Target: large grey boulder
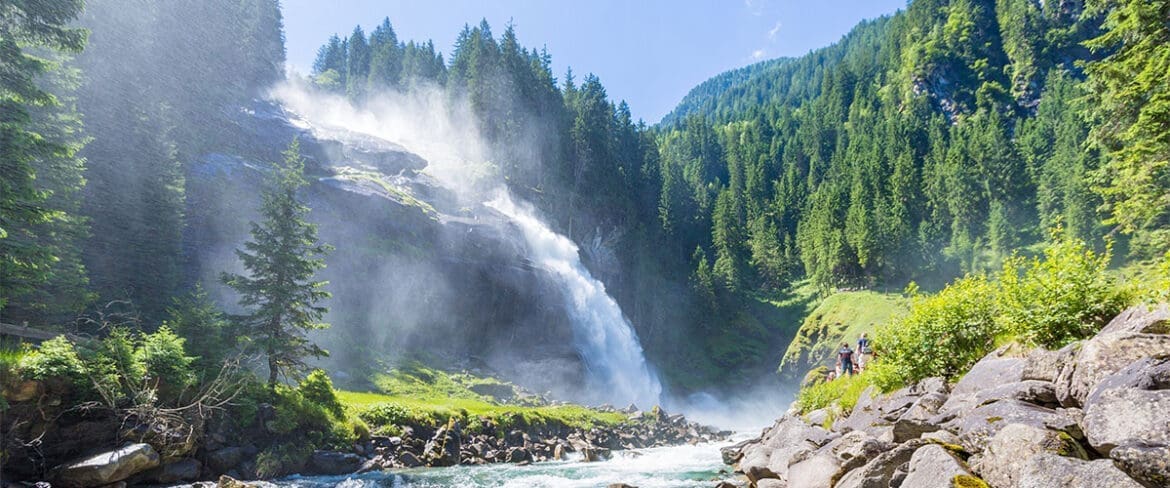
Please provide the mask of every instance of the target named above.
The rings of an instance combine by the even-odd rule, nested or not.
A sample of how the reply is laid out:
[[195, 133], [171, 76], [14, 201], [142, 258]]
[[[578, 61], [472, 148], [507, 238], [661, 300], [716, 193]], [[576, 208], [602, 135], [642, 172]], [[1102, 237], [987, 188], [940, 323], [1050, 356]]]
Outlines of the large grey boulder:
[[1142, 443], [1158, 446], [1170, 446], [1170, 388], [1170, 364], [1170, 359], [1145, 358], [1137, 361], [1101, 381], [1087, 398], [1085, 404], [1083, 425], [1088, 440], [1095, 450], [1106, 456], [1116, 447], [1123, 444]]
[[835, 439], [816, 451], [797, 458], [788, 466], [786, 476], [790, 488], [798, 488], [831, 487], [847, 472], [863, 465], [869, 460], [894, 446], [876, 439], [864, 431], [853, 431]]
[[978, 452], [983, 450], [989, 440], [1005, 427], [1012, 424], [1021, 424], [1063, 432], [1075, 438], [1082, 438], [1083, 434], [1074, 415], [1069, 412], [1047, 408], [1015, 400], [1003, 400], [974, 408], [970, 412], [947, 423], [944, 427], [958, 435], [964, 448], [969, 452]]
[[972, 393], [951, 396], [939, 410], [957, 416], [963, 415], [974, 408], [1000, 400], [1016, 400], [1042, 406], [1058, 406], [1054, 384], [1046, 381], [1032, 380], [1023, 380], [1015, 382], [998, 385]]
[[153, 484], [173, 484], [186, 481], [193, 481], [198, 479], [203, 465], [197, 460], [189, 458], [185, 458], [168, 463], [146, 471], [135, 477], [130, 484], [141, 484], [138, 482]]
[[211, 452], [206, 455], [205, 460], [208, 467], [216, 473], [225, 473], [239, 465], [245, 456], [244, 448], [232, 446], [216, 450]]
[[148, 444], [140, 443], [126, 446], [120, 449], [96, 455], [61, 467], [56, 476], [54, 485], [69, 488], [82, 488], [102, 486], [124, 480], [134, 475], [158, 466], [160, 462], [159, 454]]
[[1115, 467], [1110, 460], [1100, 460], [1088, 461], [1047, 453], [1043, 453], [1019, 462], [1020, 468], [1016, 485], [1002, 485], [1020, 488], [1050, 488], [1054, 487], [1071, 488], [1143, 488], [1140, 484]]
[[312, 474], [327, 475], [339, 475], [353, 473], [360, 469], [364, 460], [356, 454], [331, 451], [318, 450], [313, 452], [309, 458], [308, 467]]
[[1018, 382], [1023, 380], [1023, 372], [1027, 361], [1022, 358], [1009, 356], [1009, 348], [1005, 346], [990, 353], [975, 364], [953, 387], [950, 392], [952, 396], [961, 396], [975, 393], [1005, 384]]
[[1170, 357], [1170, 306], [1163, 304], [1153, 309], [1143, 306], [1130, 308], [1111, 321], [1098, 335], [1081, 343], [1073, 361], [1066, 363], [1056, 380], [1058, 400], [1065, 406], [1082, 406], [1090, 394], [1100, 381], [1138, 360], [1147, 357], [1161, 358]]
[[920, 439], [915, 439], [896, 446], [878, 455], [859, 468], [852, 470], [845, 474], [834, 488], [888, 488], [891, 482], [899, 468], [910, 461], [915, 451], [930, 442]]
[[1055, 351], [1038, 348], [1030, 352], [1025, 359], [1025, 364], [1022, 374], [1022, 380], [1035, 380], [1049, 382], [1055, 382], [1059, 376], [1062, 368], [1074, 359], [1079, 347], [1079, 343], [1074, 343]]
[[944, 447], [934, 444], [924, 446], [914, 452], [909, 463], [908, 473], [900, 486], [911, 487], [949, 487], [956, 476], [972, 474], [965, 463]]
[[1170, 486], [1170, 447], [1164, 446], [1151, 446], [1140, 442], [1118, 446], [1111, 450], [1110, 456], [1114, 461], [1115, 465], [1135, 480], [1150, 488], [1158, 488]]
[[1053, 454], [1065, 456], [1072, 456], [1084, 459], [1087, 455], [1077, 442], [1065, 433], [1051, 430], [1035, 425], [1013, 423], [1005, 426], [988, 441], [986, 448], [978, 455], [972, 457], [971, 462], [977, 473], [993, 486], [1017, 486], [1021, 480], [1022, 462], [1042, 454]]
[[796, 457], [815, 451], [832, 440], [833, 435], [818, 426], [811, 426], [803, 422], [796, 416], [786, 416], [781, 418], [771, 427], [765, 430], [758, 441], [743, 446], [738, 466], [739, 471], [748, 474], [752, 469], [762, 473], [765, 469], [779, 479], [786, 479], [788, 467]]
[[947, 402], [948, 398], [946, 394], [935, 392], [931, 392], [920, 397], [904, 412], [893, 422], [892, 429], [893, 441], [899, 443], [919, 437], [923, 434], [940, 430], [941, 426], [931, 420], [939, 413], [941, 407]]

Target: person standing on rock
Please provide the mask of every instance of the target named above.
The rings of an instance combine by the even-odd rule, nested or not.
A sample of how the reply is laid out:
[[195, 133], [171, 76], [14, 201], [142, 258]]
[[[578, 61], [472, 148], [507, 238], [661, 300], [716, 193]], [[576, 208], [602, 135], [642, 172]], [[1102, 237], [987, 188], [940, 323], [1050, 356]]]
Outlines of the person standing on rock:
[[854, 351], [850, 349], [848, 343], [843, 342], [837, 353], [837, 364], [838, 368], [841, 372], [841, 376], [847, 374], [851, 376], [854, 374]]
[[867, 333], [862, 333], [857, 343], [857, 351], [858, 359], [857, 364], [859, 372], [860, 371], [864, 370], [873, 358], [873, 352], [870, 339], [867, 337]]

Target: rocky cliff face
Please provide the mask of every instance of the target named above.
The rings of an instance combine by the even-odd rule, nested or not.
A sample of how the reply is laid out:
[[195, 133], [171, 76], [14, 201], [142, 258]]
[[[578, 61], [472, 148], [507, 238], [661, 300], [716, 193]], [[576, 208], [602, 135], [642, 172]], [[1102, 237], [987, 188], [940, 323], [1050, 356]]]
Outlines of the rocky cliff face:
[[571, 346], [571, 327], [548, 275], [527, 263], [525, 244], [502, 215], [476, 201], [465, 201], [427, 175], [428, 162], [395, 143], [333, 127], [314, 127], [276, 105], [258, 101], [235, 112], [220, 144], [192, 164], [188, 180], [188, 231], [184, 238], [190, 276], [199, 276], [227, 305], [236, 302], [228, 290], [216, 286], [218, 273], [239, 268], [233, 252], [248, 238], [248, 221], [255, 219], [268, 161], [276, 160], [294, 137], [300, 140], [311, 182], [303, 196], [312, 210], [309, 218], [319, 225], [321, 240], [335, 247], [321, 276], [329, 281], [332, 328], [316, 339], [336, 353], [330, 366], [343, 377], [362, 378], [371, 366], [410, 353], [469, 368], [485, 368], [537, 391], [563, 393], [567, 385], [581, 384], [581, 360]]
[[755, 487], [1063, 487], [1170, 487], [1170, 306], [1162, 305], [1152, 309], [1141, 306], [1123, 312], [1094, 337], [1056, 351], [1003, 348], [986, 356], [955, 385], [936, 378], [884, 395], [868, 389], [850, 413], [834, 420], [833, 406], [800, 416], [794, 409], [756, 438], [724, 450], [724, 461], [737, 467]]

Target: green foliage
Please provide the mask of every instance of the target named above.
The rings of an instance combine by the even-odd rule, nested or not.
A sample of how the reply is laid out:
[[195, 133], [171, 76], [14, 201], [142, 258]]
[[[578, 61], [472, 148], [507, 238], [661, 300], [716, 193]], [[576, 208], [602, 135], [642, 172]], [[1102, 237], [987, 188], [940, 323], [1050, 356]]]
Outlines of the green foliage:
[[147, 383], [158, 390], [160, 396], [164, 398], [175, 398], [195, 382], [195, 376], [191, 368], [194, 358], [186, 355], [184, 348], [184, 339], [176, 335], [169, 327], [164, 325], [156, 332], [143, 335], [133, 357], [145, 370]]
[[301, 471], [304, 467], [313, 451], [313, 446], [301, 443], [289, 442], [272, 446], [260, 452], [256, 458], [256, 475], [260, 478], [269, 479]]
[[64, 381], [72, 387], [83, 396], [92, 391], [93, 383], [90, 378], [90, 371], [82, 360], [73, 344], [62, 335], [42, 342], [38, 348], [21, 358], [19, 369], [22, 375], [29, 379], [40, 381], [51, 381], [55, 380]]
[[163, 323], [184, 339], [184, 349], [195, 357], [193, 366], [199, 375], [215, 374], [223, 364], [226, 358], [235, 351], [235, 332], [226, 318], [210, 298], [206, 290], [197, 284], [192, 292], [184, 296], [173, 298], [172, 306], [167, 309], [168, 319]]
[[1043, 257], [1030, 260], [1017, 256], [1006, 261], [1000, 274], [996, 318], [999, 329], [1026, 343], [1056, 349], [1072, 341], [1091, 336], [1115, 316], [1131, 301], [1132, 297], [1121, 289], [1107, 270], [1111, 257], [1110, 251], [1097, 255], [1082, 242], [1068, 239], [1059, 239], [1046, 249]]
[[883, 380], [877, 383], [885, 390], [933, 376], [955, 379], [1000, 343], [1014, 341], [1054, 348], [1093, 334], [1132, 301], [1132, 295], [1114, 282], [1106, 268], [1110, 253], [1096, 254], [1082, 242], [1071, 239], [1059, 239], [1045, 250], [1044, 256], [1030, 261], [1019, 257], [1008, 259], [1000, 273], [991, 276], [971, 275], [955, 281], [937, 294], [917, 297], [907, 316], [880, 328], [875, 338], [880, 360], [876, 367]]
[[336, 418], [344, 418], [344, 412], [343, 406], [338, 399], [330, 379], [324, 370], [319, 369], [315, 369], [302, 380], [298, 386], [298, 390], [303, 397], [308, 401], [323, 407]]
[[84, 7], [81, 0], [59, 2], [32, 2], [6, 3], [0, 16], [0, 88], [0, 313], [11, 321], [78, 312], [86, 303], [85, 272], [78, 259], [78, 241], [84, 234], [84, 222], [77, 214], [78, 193], [83, 185], [83, 160], [76, 156], [85, 140], [76, 132], [81, 123], [70, 99], [75, 75], [61, 66], [66, 55], [80, 52], [86, 44], [88, 31], [72, 26]]
[[1088, 3], [1090, 8], [1106, 14], [1102, 34], [1086, 44], [1104, 57], [1086, 64], [1090, 112], [1096, 124], [1093, 130], [1094, 139], [1107, 150], [1106, 162], [1100, 174], [1103, 183], [1098, 190], [1104, 198], [1109, 210], [1109, 223], [1118, 225], [1124, 231], [1137, 234], [1138, 240], [1152, 256], [1170, 249], [1170, 25], [1166, 20], [1170, 15], [1170, 0], [1129, 0], [1113, 1], [1097, 0]]
[[325, 266], [324, 257], [332, 248], [317, 241], [317, 226], [305, 220], [310, 209], [297, 198], [296, 191], [307, 184], [304, 178], [304, 160], [300, 153], [299, 141], [295, 139], [284, 153], [283, 164], [274, 165], [264, 196], [261, 211], [263, 223], [252, 223], [252, 240], [245, 243], [243, 249], [236, 252], [249, 275], [223, 273], [221, 280], [240, 294], [240, 305], [252, 311], [247, 320], [247, 334], [267, 357], [270, 387], [275, 387], [280, 375], [295, 376], [305, 369], [304, 358], [326, 356], [326, 352], [304, 336], [309, 331], [329, 327], [320, 320], [328, 310], [317, 303], [331, 296], [324, 288], [327, 282], [313, 280], [315, 273]]
[[[338, 448], [351, 445], [361, 433], [368, 433], [368, 428], [358, 420], [347, 417], [344, 413], [337, 415], [335, 411], [336, 402], [323, 404], [308, 397], [299, 390], [283, 385], [278, 385], [271, 392], [272, 403], [275, 408], [275, 417], [267, 421], [263, 428], [276, 435], [278, 439], [294, 440], [316, 448]], [[314, 386], [310, 393], [321, 394]]]
[[802, 388], [798, 394], [797, 403], [801, 413], [806, 414], [815, 410], [835, 406], [835, 414], [839, 417], [847, 416], [851, 413], [864, 390], [873, 384], [874, 373], [866, 371], [856, 375], [848, 375], [829, 381], [824, 381], [806, 388]]
[[874, 339], [880, 359], [880, 367], [887, 368], [904, 383], [934, 376], [954, 378], [962, 374], [992, 349], [999, 332], [995, 318], [997, 312], [995, 305], [996, 287], [986, 276], [972, 275], [955, 281], [937, 294], [916, 298], [908, 315], [879, 329]]

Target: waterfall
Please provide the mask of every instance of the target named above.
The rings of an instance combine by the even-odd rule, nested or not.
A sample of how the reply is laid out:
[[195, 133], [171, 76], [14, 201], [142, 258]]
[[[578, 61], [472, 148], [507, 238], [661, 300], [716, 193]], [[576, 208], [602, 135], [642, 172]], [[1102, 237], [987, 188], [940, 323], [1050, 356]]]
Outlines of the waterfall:
[[528, 246], [531, 260], [539, 267], [549, 272], [559, 283], [566, 301], [566, 308], [572, 323], [575, 346], [585, 361], [590, 383], [585, 393], [597, 400], [615, 403], [620, 406], [632, 402], [645, 409], [660, 403], [661, 385], [657, 376], [649, 366], [633, 327], [616, 302], [606, 291], [603, 283], [593, 277], [580, 261], [577, 247], [570, 239], [553, 231], [528, 208], [515, 203], [507, 192], [501, 190], [497, 196], [485, 204], [505, 215], [519, 227]]

